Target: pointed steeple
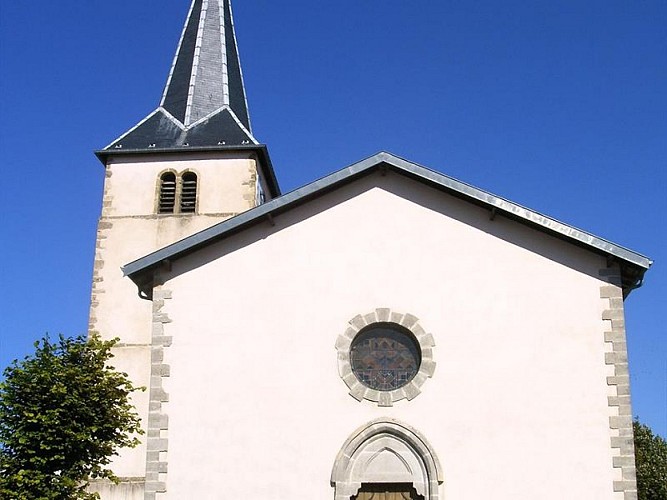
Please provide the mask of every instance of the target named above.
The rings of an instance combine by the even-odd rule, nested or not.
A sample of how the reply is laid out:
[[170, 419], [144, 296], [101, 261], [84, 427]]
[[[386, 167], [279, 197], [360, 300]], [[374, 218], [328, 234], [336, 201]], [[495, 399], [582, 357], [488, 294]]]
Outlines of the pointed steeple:
[[250, 131], [250, 126], [246, 100], [229, 0], [195, 0], [192, 5], [161, 102], [161, 106], [187, 127], [225, 106], [229, 107], [246, 129]]
[[259, 145], [252, 134], [234, 28], [230, 0], [193, 0], [186, 21], [159, 107], [138, 124], [106, 147], [102, 152], [156, 150], [194, 148], [202, 148]]

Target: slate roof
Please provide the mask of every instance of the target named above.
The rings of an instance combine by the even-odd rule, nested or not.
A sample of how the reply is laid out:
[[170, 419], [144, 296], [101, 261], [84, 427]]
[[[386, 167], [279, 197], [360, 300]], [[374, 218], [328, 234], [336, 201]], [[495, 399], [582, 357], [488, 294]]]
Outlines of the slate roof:
[[230, 0], [193, 0], [187, 18], [160, 104], [156, 110], [97, 154], [102, 158], [120, 150], [149, 151], [156, 149], [180, 149], [196, 147], [218, 147], [223, 150], [238, 145], [260, 145], [252, 134], [233, 22]]
[[146, 298], [151, 296], [153, 270], [168, 262], [173, 261], [252, 226], [269, 221], [280, 214], [349, 183], [379, 170], [395, 172], [479, 206], [489, 209], [491, 214], [508, 218], [588, 250], [607, 257], [609, 262], [617, 261], [621, 267], [624, 295], [641, 285], [644, 274], [653, 263], [649, 258], [626, 248], [484, 191], [435, 171], [385, 152], [381, 152], [375, 155], [229, 219], [149, 254], [123, 267], [123, 272], [135, 282]]

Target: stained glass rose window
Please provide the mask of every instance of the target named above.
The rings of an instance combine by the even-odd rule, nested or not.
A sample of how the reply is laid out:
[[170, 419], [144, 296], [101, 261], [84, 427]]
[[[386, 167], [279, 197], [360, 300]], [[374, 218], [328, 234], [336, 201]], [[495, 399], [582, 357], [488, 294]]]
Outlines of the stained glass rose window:
[[383, 391], [389, 391], [402, 387], [411, 381], [420, 369], [421, 355], [419, 344], [410, 331], [395, 323], [375, 323], [368, 326], [358, 333], [350, 345], [350, 362], [353, 373], [362, 384], [372, 389]]

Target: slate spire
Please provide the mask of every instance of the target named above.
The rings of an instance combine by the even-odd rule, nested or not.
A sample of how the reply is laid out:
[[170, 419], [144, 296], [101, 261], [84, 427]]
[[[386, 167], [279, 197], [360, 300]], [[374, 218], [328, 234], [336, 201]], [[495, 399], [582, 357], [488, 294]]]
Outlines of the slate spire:
[[190, 11], [160, 105], [187, 127], [224, 106], [228, 106], [245, 127], [250, 130], [246, 100], [229, 0], [194, 0]]
[[257, 145], [258, 141], [252, 135], [231, 10], [231, 0], [193, 0], [186, 21], [159, 107], [138, 124], [105, 148], [107, 152], [120, 149], [138, 151], [142, 150], [243, 145]]

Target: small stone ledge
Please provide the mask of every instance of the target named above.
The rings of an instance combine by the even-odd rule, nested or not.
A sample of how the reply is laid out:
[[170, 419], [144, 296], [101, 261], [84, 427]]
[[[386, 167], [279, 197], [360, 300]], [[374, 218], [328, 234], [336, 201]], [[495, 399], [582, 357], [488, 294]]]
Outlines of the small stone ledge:
[[[411, 314], [404, 314], [393, 311], [389, 308], [378, 308], [371, 312], [354, 316], [345, 331], [337, 337], [335, 344], [337, 352], [339, 375], [349, 389], [349, 394], [358, 401], [366, 400], [376, 403], [382, 407], [390, 407], [395, 402], [403, 399], [412, 400], [420, 394], [423, 383], [434, 374], [436, 366], [433, 356], [433, 349], [435, 342], [434, 336], [426, 332], [419, 324], [419, 319]], [[356, 335], [366, 327], [375, 323], [395, 323], [410, 331], [417, 341], [421, 352], [421, 361], [419, 371], [410, 382], [401, 388], [390, 391], [378, 391], [365, 386], [358, 380], [352, 371], [350, 359], [350, 350], [352, 342]]]
[[95, 479], [90, 481], [87, 492], [100, 494], [101, 498], [141, 498], [145, 490], [145, 477], [118, 477], [119, 481], [117, 484], [107, 479]]
[[622, 298], [622, 290], [620, 287], [613, 285], [605, 285], [600, 288], [600, 298]]
[[[143, 484], [145, 481], [145, 477], [118, 477], [119, 483], [139, 483]], [[109, 484], [113, 485], [114, 483], [107, 479], [93, 479], [89, 481], [91, 485], [104, 484]]]

